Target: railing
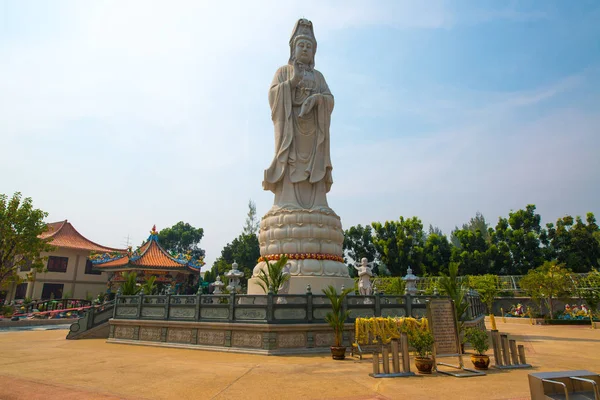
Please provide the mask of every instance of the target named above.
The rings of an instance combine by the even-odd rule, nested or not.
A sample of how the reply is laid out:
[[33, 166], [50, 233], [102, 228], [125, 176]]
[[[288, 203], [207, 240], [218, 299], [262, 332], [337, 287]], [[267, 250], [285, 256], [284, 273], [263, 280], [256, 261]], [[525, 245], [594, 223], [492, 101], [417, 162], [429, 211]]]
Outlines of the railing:
[[[19, 314], [31, 313], [34, 310], [43, 311], [41, 312], [77, 308], [91, 306], [92, 301], [83, 299], [60, 299], [56, 300], [40, 300], [31, 302], [27, 304], [23, 304], [15, 306], [16, 313]], [[24, 310], [22, 308], [23, 306]]]
[[113, 316], [114, 310], [114, 302], [110, 302], [102, 305], [98, 305], [90, 308], [85, 312], [84, 316], [75, 323], [71, 324], [67, 339], [75, 339], [82, 334], [82, 333], [107, 322]]
[[[308, 293], [303, 295], [238, 295], [234, 294], [224, 295], [142, 295], [128, 296], [120, 295], [116, 297], [113, 318], [118, 319], [191, 321], [212, 322], [288, 324], [295, 323], [323, 323], [327, 313], [331, 311], [331, 305], [326, 296]], [[399, 296], [375, 295], [371, 296], [349, 296], [344, 299], [343, 309], [350, 311], [350, 317], [347, 322], [353, 322], [356, 317], [366, 317], [409, 316], [418, 318], [426, 315], [426, 301], [441, 296], [413, 296], [409, 295]], [[484, 313], [478, 296], [468, 296], [470, 303], [468, 318], [473, 319]]]
[[[523, 293], [524, 291], [520, 286], [520, 281], [526, 275], [497, 275], [496, 286], [497, 289], [502, 292], [508, 292]], [[574, 288], [578, 290], [588, 290], [594, 288], [587, 287], [585, 278], [591, 274], [589, 273], [571, 273], [569, 276]], [[421, 277], [417, 282], [417, 289], [421, 292], [433, 289], [440, 277], [436, 276], [430, 277]], [[469, 276], [459, 276], [457, 278], [458, 282], [467, 285]]]
[[478, 317], [486, 314], [486, 308], [485, 304], [481, 300], [479, 294], [475, 292], [467, 294], [466, 298], [469, 305], [467, 312], [468, 318], [470, 320], [476, 319]]

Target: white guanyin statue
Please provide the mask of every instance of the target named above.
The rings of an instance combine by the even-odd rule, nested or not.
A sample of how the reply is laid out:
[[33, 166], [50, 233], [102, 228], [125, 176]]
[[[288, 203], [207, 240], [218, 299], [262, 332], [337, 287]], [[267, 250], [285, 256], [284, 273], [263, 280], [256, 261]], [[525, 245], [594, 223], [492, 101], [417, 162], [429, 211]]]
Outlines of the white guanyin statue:
[[248, 294], [260, 294], [264, 292], [254, 281], [266, 265], [263, 259], [276, 260], [287, 254], [290, 264], [289, 292], [293, 294], [304, 293], [306, 286], [310, 283], [316, 294], [331, 284], [337, 287], [352, 285], [347, 266], [343, 262], [343, 243], [344, 237], [340, 217], [328, 206], [327, 195], [332, 185], [332, 165], [330, 155], [330, 123], [335, 100], [322, 73], [314, 68], [317, 45], [312, 23], [305, 19], [299, 19], [295, 25], [289, 42], [290, 56], [287, 64], [277, 69], [268, 93], [271, 117], [274, 128], [275, 152], [271, 163], [264, 172], [263, 189], [274, 193], [274, 204], [261, 221], [259, 235], [261, 259], [254, 269], [248, 287]]

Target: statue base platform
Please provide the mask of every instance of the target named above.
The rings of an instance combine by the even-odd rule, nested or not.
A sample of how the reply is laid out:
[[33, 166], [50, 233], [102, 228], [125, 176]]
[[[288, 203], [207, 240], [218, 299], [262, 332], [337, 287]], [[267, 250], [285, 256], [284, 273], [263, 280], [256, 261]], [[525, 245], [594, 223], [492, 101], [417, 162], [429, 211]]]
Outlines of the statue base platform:
[[[307, 285], [311, 284], [311, 292], [315, 295], [321, 295], [324, 293], [321, 291], [331, 285], [335, 287], [339, 293], [342, 286], [345, 288], [353, 288], [355, 283], [354, 279], [349, 277], [327, 276], [290, 276], [289, 294], [306, 294]], [[265, 295], [264, 290], [257, 284], [258, 278], [252, 278], [248, 280], [248, 294], [259, 295]]]

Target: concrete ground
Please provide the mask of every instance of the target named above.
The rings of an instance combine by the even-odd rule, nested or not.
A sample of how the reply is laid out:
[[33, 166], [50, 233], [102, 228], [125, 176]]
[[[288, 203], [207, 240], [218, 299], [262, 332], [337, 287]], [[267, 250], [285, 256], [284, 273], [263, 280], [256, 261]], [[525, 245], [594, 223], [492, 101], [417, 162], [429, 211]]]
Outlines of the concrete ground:
[[[534, 371], [549, 371], [585, 369], [600, 373], [600, 329], [593, 330], [588, 326], [537, 326], [499, 323], [499, 331], [508, 333], [525, 345], [528, 362], [534, 366], [533, 370], [520, 370], [502, 371], [491, 369], [486, 377], [457, 378], [441, 375], [378, 379], [369, 377], [372, 367], [370, 356], [362, 361], [350, 358], [344, 361], [334, 361], [326, 355], [294, 356], [261, 356], [192, 350], [110, 344], [98, 339], [66, 341], [66, 330], [15, 332], [0, 332], [0, 400], [23, 399], [31, 400], [42, 399], [268, 399], [338, 399], [355, 400], [378, 399], [529, 399], [527, 374]], [[468, 355], [464, 361], [470, 366]]]

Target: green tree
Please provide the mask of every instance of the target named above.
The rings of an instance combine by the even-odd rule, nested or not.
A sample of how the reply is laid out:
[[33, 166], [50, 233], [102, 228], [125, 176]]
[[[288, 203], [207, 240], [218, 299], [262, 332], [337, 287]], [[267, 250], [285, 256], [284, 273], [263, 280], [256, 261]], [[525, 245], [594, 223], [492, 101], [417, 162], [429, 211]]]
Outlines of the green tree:
[[240, 271], [244, 272], [244, 276], [241, 280], [242, 285], [246, 285], [247, 279], [251, 277], [253, 269], [257, 263], [260, 256], [260, 249], [257, 234], [242, 234], [229, 243], [222, 249], [220, 257], [216, 259], [213, 265], [212, 272], [213, 276], [220, 275], [223, 279], [225, 273], [231, 269], [231, 266], [234, 261], [238, 263], [238, 267]]
[[478, 292], [482, 301], [487, 305], [488, 313], [492, 313], [493, 302], [499, 291], [498, 287], [499, 285], [498, 275], [486, 274], [485, 275], [473, 276], [468, 276], [468, 287]]
[[599, 268], [600, 248], [600, 242], [595, 238], [600, 230], [597, 224], [593, 213], [588, 213], [585, 222], [579, 217], [574, 218], [570, 216], [566, 216], [558, 219], [555, 226], [552, 224], [547, 224], [548, 231], [547, 236], [549, 241], [550, 255], [555, 258], [561, 263], [566, 264], [568, 268], [577, 273], [587, 272], [593, 269]]
[[350, 228], [344, 231], [344, 239], [343, 246], [345, 257], [351, 276], [355, 276], [356, 272], [352, 262], [359, 262], [365, 256], [370, 262], [374, 261], [377, 266], [379, 257], [377, 251], [373, 243], [372, 228], [371, 226], [364, 226], [360, 225], [350, 227]]
[[479, 230], [473, 231], [469, 229], [462, 229], [454, 232], [455, 237], [459, 240], [460, 246], [452, 248], [452, 252], [451, 261], [460, 264], [463, 274], [470, 275], [478, 275], [488, 273], [490, 269], [489, 254], [490, 246], [483, 233]]
[[442, 272], [447, 272], [452, 252], [452, 247], [445, 235], [437, 233], [432, 233], [430, 228], [430, 234], [428, 235], [424, 245], [423, 258], [423, 267], [422, 269], [423, 275], [435, 276]]
[[460, 248], [462, 244], [455, 232], [467, 230], [475, 233], [479, 231], [485, 241], [489, 241], [488, 233], [489, 225], [486, 221], [484, 216], [477, 210], [475, 217], [471, 218], [468, 223], [462, 225], [460, 229], [457, 227], [451, 232], [451, 236], [450, 240], [452, 244], [456, 247]]
[[499, 218], [498, 224], [492, 233], [491, 240], [498, 250], [498, 254], [504, 256], [510, 253], [510, 262], [504, 260], [500, 274], [513, 275], [521, 275], [525, 274], [530, 270], [542, 265], [545, 260], [545, 256], [541, 246], [541, 239], [545, 238], [546, 232], [541, 228], [540, 223], [541, 219], [540, 215], [535, 213], [536, 205], [530, 204], [525, 209], [509, 213], [509, 218]]
[[191, 224], [181, 221], [169, 228], [165, 228], [159, 232], [158, 237], [161, 245], [168, 251], [172, 253], [180, 253], [185, 254], [190, 253], [193, 258], [199, 259], [204, 257], [205, 251], [198, 246], [203, 236], [204, 232], [202, 228], [194, 228]]
[[17, 191], [10, 200], [6, 194], [0, 194], [0, 287], [4, 284], [10, 282], [19, 282], [20, 278], [18, 274], [19, 270], [27, 268], [39, 272], [43, 271], [45, 257], [41, 257], [41, 253], [54, 250], [47, 240], [41, 239], [40, 235], [47, 230], [47, 225], [42, 221], [49, 214], [39, 209], [33, 209], [32, 198], [26, 198], [21, 201], [22, 195]]
[[442, 230], [438, 227], [430, 224], [429, 226], [428, 235], [435, 234], [439, 236], [445, 236]]
[[401, 276], [405, 275], [409, 266], [413, 269], [413, 274], [422, 275], [422, 266], [425, 237], [422, 223], [419, 218], [415, 217], [404, 219], [404, 217], [400, 217], [399, 221], [387, 221], [383, 224], [377, 222], [371, 223], [375, 233], [373, 241], [375, 248], [380, 255], [381, 260], [387, 267], [394, 276]]
[[592, 270], [588, 275], [581, 279], [578, 283], [578, 292], [579, 296], [585, 300], [589, 308], [592, 313], [596, 311], [600, 302], [600, 271], [596, 270]]
[[213, 270], [211, 269], [212, 270], [208, 270], [204, 273], [203, 280], [205, 282], [211, 283], [215, 281], [216, 279], [216, 275], [213, 276]]
[[244, 235], [257, 234], [260, 226], [260, 222], [257, 217], [256, 207], [255, 203], [250, 199], [248, 205], [249, 209], [243, 230]]
[[573, 282], [571, 279], [569, 270], [565, 268], [563, 264], [557, 264], [556, 261], [547, 261], [540, 267], [530, 270], [519, 282], [520, 287], [534, 299], [542, 299], [546, 301], [550, 314], [550, 319], [554, 315], [553, 302], [554, 299], [568, 296], [573, 290]]

